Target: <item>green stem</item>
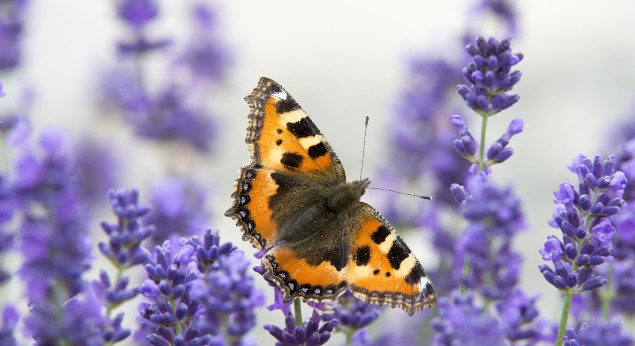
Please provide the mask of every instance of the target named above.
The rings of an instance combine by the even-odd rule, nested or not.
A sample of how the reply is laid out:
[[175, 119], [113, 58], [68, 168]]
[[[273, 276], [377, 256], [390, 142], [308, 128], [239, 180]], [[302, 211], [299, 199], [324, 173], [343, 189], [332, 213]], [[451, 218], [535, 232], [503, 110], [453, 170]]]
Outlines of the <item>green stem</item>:
[[294, 309], [296, 326], [302, 327], [302, 320], [301, 305], [301, 301], [298, 299], [294, 299]]
[[[480, 114], [482, 119], [481, 128], [480, 139], [478, 163], [478, 172], [482, 172], [485, 167], [485, 151], [484, 153], [486, 135], [487, 131], [487, 124], [489, 116], [488, 114]], [[462, 277], [466, 280], [469, 276], [471, 272], [471, 266], [466, 257], [464, 260]], [[461, 287], [461, 296], [465, 296], [467, 293], [467, 288], [464, 282]]]
[[564, 337], [566, 330], [568, 319], [571, 304], [573, 295], [572, 293], [566, 293], [561, 318], [556, 341], [556, 346], [562, 346], [564, 342]]
[[350, 346], [352, 343], [352, 338], [353, 330], [354, 329], [350, 328], [345, 332], [345, 345]]
[[601, 317], [608, 320], [610, 311], [611, 304], [614, 298], [615, 298], [615, 294], [612, 289], [610, 283], [611, 285], [614, 269], [613, 263], [609, 263], [608, 272], [606, 276], [607, 281], [608, 281], [606, 285], [599, 292], [601, 304]]
[[486, 134], [487, 128], [487, 124], [489, 116], [487, 115], [482, 115], [481, 118], [482, 119], [480, 139], [479, 152], [478, 167], [478, 171], [479, 173], [483, 171], [485, 167], [485, 153], [484, 153]]
[[[463, 271], [462, 278], [467, 279], [470, 274], [471, 270], [471, 265], [467, 260], [467, 258], [464, 258]], [[467, 294], [467, 287], [465, 283], [465, 281], [461, 286], [461, 296], [466, 296]]]

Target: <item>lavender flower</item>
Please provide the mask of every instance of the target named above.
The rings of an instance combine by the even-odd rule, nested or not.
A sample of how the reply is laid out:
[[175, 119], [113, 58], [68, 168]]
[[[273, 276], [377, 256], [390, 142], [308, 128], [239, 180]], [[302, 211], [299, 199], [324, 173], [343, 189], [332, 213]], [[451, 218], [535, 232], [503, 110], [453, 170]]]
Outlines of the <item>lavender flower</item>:
[[485, 298], [492, 300], [499, 300], [507, 298], [513, 291], [519, 279], [521, 259], [519, 255], [511, 247], [513, 237], [525, 227], [524, 219], [519, 200], [513, 193], [510, 187], [501, 189], [489, 181], [486, 175], [481, 174], [468, 180], [467, 188], [456, 184], [452, 185], [451, 190], [456, 199], [461, 205], [461, 213], [469, 223], [468, 228], [461, 238], [458, 247], [460, 252], [464, 254], [465, 258], [472, 266], [472, 271], [470, 275], [463, 278], [465, 286], [478, 290]]
[[189, 342], [197, 341], [203, 344], [211, 340], [209, 336], [199, 330], [194, 324], [195, 316], [199, 306], [198, 302], [191, 296], [189, 288], [191, 284], [200, 278], [200, 274], [190, 261], [192, 254], [192, 247], [185, 246], [180, 249], [173, 250], [171, 242], [167, 241], [161, 247], [157, 246], [154, 255], [145, 266], [148, 278], [141, 286], [141, 293], [147, 300], [139, 304], [139, 321], [143, 329], [148, 333], [145, 337], [151, 344], [156, 345], [185, 344]]
[[200, 300], [205, 312], [204, 324], [212, 327], [211, 331], [214, 335], [219, 335], [215, 328], [223, 328], [230, 344], [239, 345], [244, 337], [256, 324], [255, 308], [264, 304], [264, 297], [254, 284], [254, 278], [246, 272], [250, 267], [250, 262], [241, 251], [233, 251], [230, 253], [219, 257], [218, 261], [210, 267], [206, 279], [206, 286], [198, 289], [193, 295], [196, 299]]
[[205, 344], [222, 345], [226, 344], [241, 345], [243, 337], [255, 326], [254, 309], [262, 304], [262, 294], [253, 286], [253, 277], [247, 275], [248, 261], [243, 254], [229, 243], [220, 244], [218, 231], [207, 230], [202, 241], [197, 238], [183, 239], [179, 248], [172, 249], [172, 244], [167, 240], [162, 247], [156, 247], [155, 255], [145, 267], [148, 277], [141, 289], [141, 293], [148, 299], [139, 306], [140, 316], [139, 320], [147, 334], [146, 339], [154, 345], [192, 345]]
[[110, 146], [106, 146], [105, 143], [100, 143], [93, 139], [85, 138], [74, 143], [72, 150], [74, 161], [74, 165], [78, 172], [79, 193], [83, 201], [91, 207], [102, 205], [104, 198], [113, 186], [117, 186], [119, 165], [120, 161]]
[[[197, 24], [192, 41], [186, 45], [186, 49], [176, 57], [168, 56], [169, 74], [183, 76], [180, 78], [163, 81], [156, 87], [149, 86], [144, 75], [144, 57], [147, 53], [160, 51], [172, 41], [166, 38], [149, 38], [149, 25], [157, 20], [160, 11], [158, 2], [154, 0], [118, 0], [117, 5], [118, 13], [124, 25], [132, 32], [131, 39], [119, 42], [119, 50], [123, 57], [133, 60], [129, 69], [121, 68], [112, 69], [115, 73], [106, 74], [103, 85], [105, 95], [104, 100], [107, 105], [112, 105], [134, 129], [137, 135], [154, 141], [184, 143], [199, 151], [208, 151], [215, 136], [215, 125], [209, 111], [204, 106], [193, 104], [191, 95], [197, 95], [199, 81], [214, 81], [219, 80], [228, 60], [223, 45], [209, 33], [214, 26], [213, 11], [209, 8], [199, 5], [194, 6], [194, 17]], [[204, 90], [207, 98], [210, 90]]]
[[[14, 212], [14, 205], [9, 187], [5, 178], [4, 175], [0, 174], [0, 264], [4, 263], [3, 258], [8, 251], [11, 250], [14, 244], [15, 236], [12, 230], [8, 229], [8, 224], [12, 221]], [[10, 279], [10, 273], [4, 268], [0, 267], [0, 287]]]
[[154, 232], [154, 226], [143, 226], [141, 218], [150, 211], [150, 207], [138, 205], [139, 195], [137, 190], [122, 190], [118, 191], [110, 191], [109, 197], [113, 211], [118, 219], [116, 223], [101, 222], [101, 227], [109, 237], [109, 243], [99, 243], [99, 248], [102, 254], [107, 257], [114, 266], [119, 269], [125, 269], [131, 266], [145, 263], [148, 259], [149, 255], [145, 249], [141, 246], [141, 242], [151, 236]]
[[117, 0], [117, 12], [119, 17], [133, 33], [131, 41], [123, 41], [119, 42], [119, 51], [123, 54], [134, 54], [138, 55], [163, 48], [169, 44], [171, 40], [164, 38], [151, 40], [146, 37], [146, 30], [143, 30], [156, 19], [159, 13], [159, 7], [156, 0]]
[[513, 149], [507, 145], [512, 137], [522, 132], [524, 124], [522, 119], [513, 119], [510, 123], [505, 133], [494, 142], [490, 146], [487, 150], [482, 149], [486, 154], [487, 161], [481, 157], [482, 152], [480, 151], [481, 145], [474, 137], [471, 132], [467, 127], [462, 117], [458, 115], [454, 115], [449, 119], [452, 124], [459, 132], [459, 138], [454, 140], [453, 144], [456, 151], [467, 160], [473, 164], [469, 172], [476, 173], [481, 165], [486, 173], [490, 172], [490, 166], [504, 162], [513, 155]]
[[[399, 118], [393, 130], [391, 154], [394, 170], [386, 172], [390, 179], [388, 184], [394, 185], [394, 181], [401, 182], [416, 182], [424, 175], [431, 175], [434, 180], [440, 182], [436, 191], [434, 191], [433, 198], [439, 202], [449, 204], [453, 203], [451, 196], [444, 187], [455, 181], [462, 181], [467, 169], [467, 164], [450, 148], [453, 138], [453, 131], [449, 124], [439, 120], [454, 110], [449, 106], [451, 91], [460, 79], [457, 64], [441, 59], [429, 59], [418, 58], [410, 60], [409, 69], [409, 84], [398, 101], [395, 112]], [[404, 219], [404, 215], [397, 214], [388, 218], [392, 220], [399, 220]]]
[[457, 90], [468, 106], [483, 117], [488, 117], [508, 108], [519, 100], [519, 96], [507, 94], [520, 79], [521, 75], [519, 71], [511, 72], [511, 68], [523, 59], [521, 52], [512, 54], [509, 39], [505, 39], [500, 42], [493, 38], [486, 41], [483, 37], [478, 37], [475, 43], [466, 45], [466, 50], [473, 60], [462, 70], [464, 76], [470, 85], [457, 85]]
[[109, 260], [117, 270], [116, 280], [113, 284], [108, 274], [104, 270], [100, 270], [100, 280], [92, 286], [102, 295], [106, 305], [106, 316], [107, 324], [103, 333], [105, 341], [113, 343], [118, 342], [128, 337], [131, 331], [122, 327], [123, 313], [118, 314], [112, 319], [112, 310], [135, 297], [139, 292], [139, 288], [135, 286], [128, 288], [130, 278], [124, 275], [125, 271], [134, 266], [146, 262], [149, 256], [146, 250], [140, 246], [141, 242], [151, 236], [154, 228], [143, 226], [139, 219], [149, 211], [149, 207], [138, 205], [138, 192], [134, 190], [110, 191], [109, 196], [112, 208], [118, 219], [116, 223], [101, 222], [101, 226], [109, 238], [108, 244], [100, 241], [99, 249]]
[[512, 343], [518, 342], [522, 340], [533, 343], [540, 341], [554, 340], [550, 334], [546, 339], [544, 334], [548, 334], [552, 326], [547, 322], [538, 318], [539, 312], [535, 305], [538, 295], [528, 297], [521, 289], [517, 288], [508, 298], [496, 304], [496, 309], [504, 330], [507, 339]]
[[148, 96], [149, 101], [146, 108], [140, 113], [126, 113], [127, 120], [132, 124], [138, 136], [154, 140], [170, 142], [174, 141], [188, 144], [199, 151], [206, 151], [210, 149], [211, 143], [215, 137], [215, 127], [210, 115], [201, 109], [197, 109], [186, 103], [188, 90], [184, 88], [179, 88], [175, 85], [169, 84], [155, 96]]
[[464, 346], [489, 345], [495, 346], [507, 344], [505, 337], [504, 328], [500, 321], [493, 316], [486, 310], [476, 305], [472, 296], [468, 295], [463, 297], [455, 293], [451, 298], [445, 299], [441, 299], [439, 303], [439, 316], [433, 323], [433, 327], [436, 332], [432, 345], [437, 346], [466, 345]]
[[6, 71], [14, 69], [18, 66], [22, 59], [22, 40], [24, 33], [26, 12], [29, 0], [7, 0], [0, 2], [0, 71]]
[[166, 179], [153, 189], [151, 200], [153, 207], [152, 211], [145, 218], [145, 222], [155, 225], [156, 231], [152, 239], [155, 243], [161, 243], [169, 238], [170, 235], [179, 236], [192, 235], [199, 232], [204, 229], [207, 222], [208, 216], [204, 208], [206, 195], [205, 189], [197, 185], [193, 182], [182, 178], [173, 177]]
[[508, 0], [480, 0], [476, 5], [476, 12], [490, 12], [493, 14], [507, 25], [508, 33], [513, 36], [517, 31], [517, 18], [516, 9], [514, 8], [515, 2]]
[[335, 319], [339, 321], [338, 328], [346, 327], [350, 328], [354, 331], [367, 327], [379, 317], [382, 310], [380, 306], [365, 303], [353, 297], [354, 296], [348, 291], [338, 299], [338, 303], [334, 308], [332, 313], [327, 313], [322, 317], [326, 320], [330, 320]]
[[332, 313], [327, 313], [323, 315], [322, 319], [327, 322], [333, 320], [338, 320], [337, 329], [344, 332], [348, 340], [355, 337], [360, 338], [356, 343], [362, 344], [363, 335], [366, 327], [375, 321], [379, 317], [382, 310], [380, 306], [365, 303], [353, 297], [352, 293], [348, 292], [338, 298], [338, 303], [334, 308]]
[[7, 346], [16, 346], [17, 344], [15, 337], [15, 332], [19, 319], [19, 314], [15, 308], [11, 306], [5, 306], [2, 310], [2, 317], [0, 327], [0, 345]]
[[605, 321], [596, 321], [595, 324], [588, 325], [582, 324], [577, 332], [572, 328], [567, 329], [564, 339], [564, 346], [576, 346], [580, 345], [589, 346], [601, 346], [605, 345], [624, 346], [631, 346], [635, 344], [635, 340], [627, 334], [623, 333], [621, 325], [617, 322]]
[[26, 140], [18, 144], [20, 150], [16, 161], [15, 178], [11, 183], [11, 189], [21, 215], [19, 230], [21, 239], [20, 246], [24, 259], [23, 265], [19, 272], [28, 289], [26, 293], [30, 306], [30, 313], [25, 319], [26, 330], [41, 345], [63, 342], [71, 344], [99, 345], [103, 343], [100, 332], [102, 321], [98, 306], [84, 290], [86, 285], [81, 276], [89, 268], [90, 244], [88, 240], [86, 212], [77, 194], [78, 190], [68, 155], [64, 145], [64, 138], [59, 132], [47, 131], [39, 139], [39, 151], [34, 150]]
[[222, 79], [225, 75], [228, 66], [231, 60], [230, 56], [223, 43], [216, 34], [217, 28], [217, 15], [214, 9], [202, 3], [194, 5], [191, 11], [193, 27], [190, 36], [189, 41], [180, 56], [177, 58], [176, 63], [185, 67], [192, 77], [202, 81], [211, 82], [216, 82]]
[[553, 269], [545, 264], [539, 266], [540, 271], [548, 282], [565, 293], [574, 295], [586, 290], [593, 290], [607, 283], [605, 278], [595, 274], [595, 268], [605, 262], [613, 253], [611, 241], [616, 232], [608, 217], [617, 214], [624, 203], [622, 197], [626, 183], [626, 178], [622, 172], [615, 170], [615, 157], [611, 156], [603, 160], [597, 155], [593, 161], [583, 155], [575, 157], [569, 169], [578, 175], [579, 186], [577, 190], [569, 183], [561, 184], [559, 190], [554, 193], [557, 206], [550, 224], [553, 228], [558, 227], [563, 233], [563, 241], [551, 235], [540, 252], [544, 260], [553, 262]]
[[324, 345], [330, 338], [332, 329], [339, 323], [334, 319], [327, 321], [320, 326], [321, 316], [314, 308], [311, 318], [300, 326], [295, 325], [295, 316], [291, 313], [287, 314], [285, 321], [285, 327], [283, 328], [265, 323], [264, 327], [277, 341], [275, 346], [298, 346], [302, 345], [307, 346], [311, 346]]
[[[291, 304], [295, 304], [296, 313], [299, 309], [300, 300], [285, 302], [283, 294], [273, 283], [268, 281], [269, 285], [274, 289], [274, 303], [267, 307], [269, 311], [279, 310], [285, 315], [285, 324], [284, 328], [269, 324], [265, 324], [263, 328], [268, 331], [277, 341], [275, 346], [301, 346], [299, 345], [312, 346], [323, 345], [330, 339], [332, 330], [338, 325], [339, 321], [332, 316], [327, 314], [322, 317], [324, 311], [327, 307], [325, 303], [317, 303], [309, 302], [308, 304], [313, 310], [311, 318], [306, 321], [301, 321], [301, 315], [296, 316], [291, 311]], [[265, 272], [261, 265], [252, 269], [263, 276]]]

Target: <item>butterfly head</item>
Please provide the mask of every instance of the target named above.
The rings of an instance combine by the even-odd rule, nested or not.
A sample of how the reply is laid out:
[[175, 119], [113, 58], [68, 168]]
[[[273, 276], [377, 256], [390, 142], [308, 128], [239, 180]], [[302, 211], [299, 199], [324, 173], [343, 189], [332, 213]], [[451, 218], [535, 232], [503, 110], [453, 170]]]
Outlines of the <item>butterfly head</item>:
[[354, 181], [350, 183], [342, 183], [334, 188], [329, 195], [327, 203], [328, 208], [334, 211], [340, 211], [358, 202], [368, 186], [370, 182], [366, 177], [365, 179]]

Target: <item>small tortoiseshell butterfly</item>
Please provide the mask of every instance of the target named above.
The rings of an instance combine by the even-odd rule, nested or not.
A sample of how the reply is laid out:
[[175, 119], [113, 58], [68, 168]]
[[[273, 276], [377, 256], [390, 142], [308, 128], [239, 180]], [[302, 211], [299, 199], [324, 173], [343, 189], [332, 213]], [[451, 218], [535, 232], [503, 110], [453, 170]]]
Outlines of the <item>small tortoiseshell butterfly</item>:
[[251, 109], [246, 141], [252, 157], [251, 163], [241, 168], [235, 187], [233, 206], [225, 214], [233, 217], [242, 228], [244, 240], [249, 240], [257, 250], [268, 250], [262, 261], [266, 278], [280, 287], [286, 301], [296, 298], [313, 301], [333, 300], [349, 289], [355, 297], [369, 303], [403, 308], [409, 315], [436, 304], [436, 295], [432, 284], [418, 260], [392, 227], [374, 208], [360, 200], [370, 182], [364, 179], [347, 183], [343, 166], [322, 134], [296, 101], [278, 83], [262, 77], [259, 84], [246, 99]]

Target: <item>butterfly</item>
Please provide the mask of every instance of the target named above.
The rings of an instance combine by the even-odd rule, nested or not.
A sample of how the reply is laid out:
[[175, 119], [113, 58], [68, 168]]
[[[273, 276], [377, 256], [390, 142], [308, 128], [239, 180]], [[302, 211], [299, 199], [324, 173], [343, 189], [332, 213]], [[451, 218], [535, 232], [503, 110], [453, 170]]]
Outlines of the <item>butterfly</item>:
[[249, 122], [246, 139], [252, 161], [240, 169], [233, 194], [233, 206], [224, 214], [235, 219], [243, 231], [243, 240], [248, 240], [256, 249], [267, 251], [262, 260], [266, 279], [276, 285], [283, 292], [285, 302], [297, 298], [318, 302], [335, 300], [348, 289], [356, 297], [364, 302], [401, 308], [411, 315], [422, 309], [436, 304], [436, 292], [423, 267], [386, 219], [374, 208], [360, 200], [370, 182], [367, 178], [347, 183], [343, 166], [333, 150], [317, 127], [287, 91], [274, 81], [263, 77], [250, 95], [245, 98], [250, 107]]

